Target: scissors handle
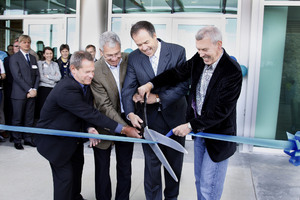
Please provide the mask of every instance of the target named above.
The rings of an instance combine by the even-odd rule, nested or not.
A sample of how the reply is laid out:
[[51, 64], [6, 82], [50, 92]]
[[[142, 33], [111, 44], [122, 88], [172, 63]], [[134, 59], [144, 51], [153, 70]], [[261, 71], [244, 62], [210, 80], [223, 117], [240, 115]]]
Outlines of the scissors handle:
[[171, 129], [166, 135], [166, 137], [171, 137], [174, 133], [173, 134], [173, 129]]
[[147, 109], [147, 98], [145, 93], [144, 98], [144, 119], [145, 127], [148, 126], [147, 115], [147, 111], [146, 113]]

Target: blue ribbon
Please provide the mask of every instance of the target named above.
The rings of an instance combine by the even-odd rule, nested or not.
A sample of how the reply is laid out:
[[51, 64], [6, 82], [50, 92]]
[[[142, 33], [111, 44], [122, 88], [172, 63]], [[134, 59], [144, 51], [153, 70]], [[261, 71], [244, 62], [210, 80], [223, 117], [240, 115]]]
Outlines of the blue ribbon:
[[[213, 139], [231, 142], [241, 143], [254, 145], [259, 146], [272, 148], [279, 149], [284, 149], [284, 152], [291, 157], [289, 160], [289, 162], [296, 166], [300, 166], [300, 131], [299, 131], [294, 135], [287, 132], [288, 141], [280, 140], [263, 139], [257, 138], [250, 138], [238, 136], [225, 135], [221, 134], [205, 133], [201, 132], [195, 133], [193, 132], [189, 133], [189, 135], [211, 139]], [[172, 130], [165, 135], [169, 137], [173, 134], [173, 130]]]
[[127, 137], [98, 134], [85, 133], [81, 132], [69, 131], [50, 129], [37, 128], [29, 127], [13, 126], [0, 124], [0, 130], [5, 130], [9, 131], [22, 132], [37, 134], [49, 135], [62, 136], [72, 137], [87, 138], [92, 138], [106, 140], [118, 141], [127, 142], [146, 143], [156, 143], [156, 142], [143, 139]]

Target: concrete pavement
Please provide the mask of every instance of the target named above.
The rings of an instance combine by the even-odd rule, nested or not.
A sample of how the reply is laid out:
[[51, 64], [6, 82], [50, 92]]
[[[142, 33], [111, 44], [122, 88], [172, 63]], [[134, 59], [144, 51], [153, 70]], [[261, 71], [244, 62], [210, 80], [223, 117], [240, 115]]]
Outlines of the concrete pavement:
[[[230, 159], [222, 200], [300, 200], [300, 167], [296, 167], [288, 162], [289, 157], [282, 152], [275, 151], [267, 152], [237, 153]], [[43, 157], [39, 155], [35, 148], [24, 146], [25, 150], [16, 150], [13, 146], [12, 142], [0, 143], [0, 200], [14, 200], [18, 199], [27, 200], [51, 200], [53, 196], [52, 178], [49, 164]], [[180, 190], [179, 200], [196, 200], [196, 192], [194, 183], [193, 166], [193, 141], [186, 141], [186, 147], [189, 153], [185, 156]], [[132, 186], [130, 200], [144, 200], [143, 177], [143, 173], [144, 163], [142, 149], [140, 144], [135, 144], [134, 154], [132, 163], [133, 167], [132, 182]], [[91, 200], [95, 199], [94, 190], [94, 169], [93, 152], [91, 148], [87, 148], [87, 144], [85, 144], [85, 162], [83, 175], [82, 192], [84, 198]], [[111, 171], [112, 187], [114, 190], [116, 181], [115, 164], [115, 156], [113, 152], [111, 159]]]

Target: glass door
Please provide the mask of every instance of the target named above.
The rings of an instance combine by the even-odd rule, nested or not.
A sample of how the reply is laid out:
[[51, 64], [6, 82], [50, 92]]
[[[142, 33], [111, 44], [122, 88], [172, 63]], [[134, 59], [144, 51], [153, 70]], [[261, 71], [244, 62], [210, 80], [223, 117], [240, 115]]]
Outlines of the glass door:
[[53, 48], [54, 50], [54, 59], [55, 59], [60, 56], [59, 49], [60, 45], [66, 42], [65, 40], [66, 36], [66, 32], [65, 23], [63, 19], [43, 19], [39, 20], [35, 19], [24, 19], [23, 25], [24, 29], [24, 34], [26, 34], [30, 36], [32, 41], [31, 42], [31, 47], [40, 57], [41, 55], [44, 47], [49, 46]]
[[171, 18], [154, 18], [156, 17], [148, 18], [143, 17], [141, 18], [137, 17], [127, 18], [119, 17], [116, 17], [112, 18], [112, 23], [111, 30], [116, 33], [118, 34], [122, 43], [122, 51], [128, 51], [128, 52], [136, 49], [137, 47], [133, 40], [131, 38], [130, 34], [130, 30], [132, 25], [139, 21], [144, 20], [151, 22], [154, 26], [156, 31], [157, 37], [165, 41], [166, 42], [172, 42], [172, 36], [171, 32], [172, 20]]

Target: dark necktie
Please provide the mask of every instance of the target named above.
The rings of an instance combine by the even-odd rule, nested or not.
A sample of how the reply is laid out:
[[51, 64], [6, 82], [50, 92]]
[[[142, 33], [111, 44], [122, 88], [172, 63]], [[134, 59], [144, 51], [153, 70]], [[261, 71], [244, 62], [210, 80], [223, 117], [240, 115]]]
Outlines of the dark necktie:
[[30, 65], [29, 54], [26, 54], [26, 59], [30, 67]]
[[83, 92], [85, 96], [87, 91], [88, 85], [84, 85], [83, 88]]

